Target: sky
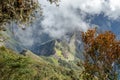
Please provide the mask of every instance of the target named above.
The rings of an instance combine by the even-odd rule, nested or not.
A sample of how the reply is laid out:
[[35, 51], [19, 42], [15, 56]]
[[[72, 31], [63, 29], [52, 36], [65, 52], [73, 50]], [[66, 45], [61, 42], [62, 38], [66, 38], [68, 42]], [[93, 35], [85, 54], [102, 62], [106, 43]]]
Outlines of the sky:
[[[43, 9], [43, 12], [44, 20], [41, 21], [42, 24], [41, 25], [46, 33], [50, 34], [50, 36], [54, 37], [58, 37], [59, 34], [59, 37], [63, 36], [65, 34], [70, 31], [79, 30], [85, 31], [91, 27], [94, 27], [95, 25], [99, 27], [103, 27], [103, 29], [110, 30], [114, 29], [120, 26], [118, 25], [116, 25], [119, 24], [120, 16], [120, 4], [119, 6], [120, 0], [61, 0], [59, 3], [59, 7], [55, 7], [57, 6], [54, 4], [51, 5], [48, 1], [44, 0], [39, 0], [39, 2], [41, 5]], [[114, 28], [112, 27], [115, 26]], [[116, 24], [114, 23], [118, 23]]]
[[[33, 22], [32, 25], [27, 26], [26, 31], [24, 31], [20, 28], [17, 28], [17, 30], [15, 25], [15, 37], [17, 37], [22, 44], [26, 46], [31, 46], [35, 44], [35, 43], [39, 43], [44, 42], [50, 39], [51, 38], [60, 38], [64, 36], [68, 33], [70, 32], [81, 31], [86, 31], [89, 29], [97, 26], [99, 29], [104, 30], [110, 30], [114, 32], [120, 40], [120, 4], [119, 6], [120, 0], [60, 0], [59, 5], [59, 6], [54, 5], [56, 4], [51, 4], [46, 0], [38, 0], [39, 4], [41, 5], [42, 11], [43, 12], [42, 16], [38, 16], [38, 19]], [[22, 25], [25, 26], [27, 25]]]

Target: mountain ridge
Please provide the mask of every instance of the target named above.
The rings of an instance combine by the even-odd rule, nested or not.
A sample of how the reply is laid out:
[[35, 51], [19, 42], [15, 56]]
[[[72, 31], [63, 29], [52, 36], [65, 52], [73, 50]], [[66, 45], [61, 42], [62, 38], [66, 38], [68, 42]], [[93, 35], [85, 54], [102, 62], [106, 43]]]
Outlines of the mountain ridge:
[[[26, 53], [24, 53], [28, 55], [23, 55], [22, 55], [12, 51], [13, 50], [8, 49], [4, 47], [0, 47], [0, 65], [1, 63], [0, 68], [0, 79], [3, 80], [19, 80], [17, 79], [22, 80], [75, 80], [73, 79], [78, 80], [80, 79], [80, 71], [74, 70], [60, 66], [57, 66], [48, 62], [44, 61], [41, 57], [40, 60], [39, 57], [31, 52], [30, 51], [26, 51]], [[37, 58], [38, 58], [38, 59], [34, 59]]]

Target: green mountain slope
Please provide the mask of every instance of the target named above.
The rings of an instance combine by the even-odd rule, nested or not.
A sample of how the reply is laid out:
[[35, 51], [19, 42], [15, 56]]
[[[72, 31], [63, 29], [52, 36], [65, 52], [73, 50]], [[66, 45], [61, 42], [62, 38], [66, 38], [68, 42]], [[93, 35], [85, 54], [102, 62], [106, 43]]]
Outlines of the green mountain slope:
[[80, 77], [80, 71], [72, 70], [59, 66], [54, 65], [35, 55], [32, 52], [28, 51], [23, 55], [18, 54], [15, 52], [11, 50], [7, 49], [4, 47], [0, 47], [0, 80], [81, 80]]
[[34, 51], [37, 51], [34, 53], [37, 53], [37, 55], [50, 56], [52, 56], [58, 59], [64, 60], [68, 62], [69, 61], [73, 61], [77, 59], [82, 60], [83, 55], [80, 49], [81, 45], [80, 41], [79, 37], [80, 39], [80, 32], [76, 32], [76, 33], [69, 34], [69, 37], [68, 38], [64, 38], [51, 40], [42, 44], [37, 46]]

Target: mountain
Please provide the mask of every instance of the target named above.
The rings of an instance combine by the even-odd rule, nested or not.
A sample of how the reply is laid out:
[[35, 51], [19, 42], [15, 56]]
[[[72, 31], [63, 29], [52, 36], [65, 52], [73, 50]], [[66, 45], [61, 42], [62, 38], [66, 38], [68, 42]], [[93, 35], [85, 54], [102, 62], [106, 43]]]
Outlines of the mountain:
[[0, 80], [79, 80], [80, 78], [80, 71], [74, 70], [68, 69], [70, 68], [65, 68], [61, 66], [57, 66], [46, 61], [40, 57], [34, 54], [30, 51], [24, 51], [22, 54], [22, 55], [15, 52], [11, 50], [4, 47], [0, 47]]
[[36, 44], [36, 48], [32, 49], [32, 51], [38, 55], [47, 56], [52, 56], [58, 59], [60, 59], [68, 61], [72, 61], [78, 58], [79, 58], [83, 59], [82, 50], [82, 45], [80, 37], [80, 32], [74, 32], [76, 33], [71, 33], [60, 39], [58, 39], [50, 40], [41, 44]]
[[[32, 46], [30, 47], [26, 47], [23, 45], [21, 45], [21, 41], [20, 43], [19, 39], [15, 38], [14, 36], [15, 32], [14, 34], [10, 28], [6, 28], [6, 31], [3, 31], [2, 34], [3, 36], [8, 38], [7, 40], [6, 38], [5, 45], [6, 47], [11, 49], [19, 53], [20, 53], [26, 50], [31, 51], [35, 54], [39, 55], [37, 56], [42, 56], [43, 58], [49, 62], [53, 63], [57, 65], [61, 65], [63, 66], [66, 65], [66, 67], [73, 68], [79, 69], [78, 68], [76, 64], [78, 62], [81, 60], [82, 62], [82, 55], [83, 57], [82, 53], [80, 37], [80, 32], [78, 31], [74, 33], [70, 33], [60, 39], [55, 39], [49, 40], [45, 42], [41, 43], [36, 43]], [[72, 65], [73, 65], [72, 67], [68, 67]], [[38, 37], [37, 35], [36, 37]], [[64, 62], [64, 65], [63, 64]]]
[[14, 38], [14, 34], [11, 29], [12, 28], [6, 27], [4, 28], [7, 30], [3, 31], [0, 31], [0, 36], [1, 34], [0, 38], [4, 40], [2, 42], [0, 42], [6, 46], [6, 47], [18, 52], [22, 51], [24, 48], [24, 46], [22, 46], [19, 40]]

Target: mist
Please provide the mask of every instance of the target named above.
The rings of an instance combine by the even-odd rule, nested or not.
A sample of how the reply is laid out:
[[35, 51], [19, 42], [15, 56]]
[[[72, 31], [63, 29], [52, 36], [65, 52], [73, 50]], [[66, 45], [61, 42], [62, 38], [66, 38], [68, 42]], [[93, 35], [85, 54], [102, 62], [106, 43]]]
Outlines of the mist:
[[68, 33], [70, 32], [81, 31], [86, 31], [90, 28], [96, 25], [99, 27], [99, 25], [91, 23], [95, 16], [99, 16], [99, 15], [103, 14], [104, 17], [107, 17], [108, 20], [114, 21], [119, 20], [120, 16], [120, 4], [119, 6], [120, 0], [115, 0], [117, 1], [111, 0], [73, 0], [75, 1], [69, 0], [62, 0], [59, 2], [59, 6], [54, 5], [56, 4], [51, 4], [46, 0], [38, 0], [42, 8], [43, 13], [42, 16], [38, 16], [37, 20], [34, 20], [32, 24], [28, 26], [29, 25], [23, 25], [23, 27], [26, 27], [26, 30], [23, 30], [19, 27], [16, 28], [17, 25], [13, 26], [15, 35], [14, 33], [15, 38], [19, 40], [21, 44], [27, 47], [31, 47], [35, 45], [36, 44], [40, 44], [47, 41], [52, 39], [56, 39], [60, 38], [64, 36]]

